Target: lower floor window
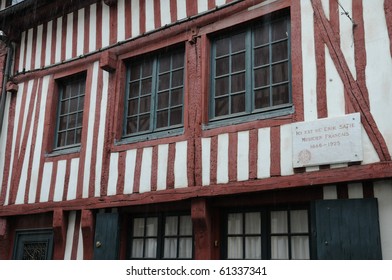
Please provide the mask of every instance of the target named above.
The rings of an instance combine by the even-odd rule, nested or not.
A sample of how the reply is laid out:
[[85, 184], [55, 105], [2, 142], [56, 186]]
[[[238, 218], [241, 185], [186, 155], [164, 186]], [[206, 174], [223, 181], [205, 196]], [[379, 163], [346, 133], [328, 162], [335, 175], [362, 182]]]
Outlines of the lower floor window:
[[130, 256], [131, 259], [192, 259], [193, 255], [193, 237], [191, 215], [168, 215], [166, 216], [140, 217], [132, 219], [131, 233]]
[[227, 216], [227, 229], [225, 241], [226, 243], [226, 255], [227, 259], [308, 259], [310, 258], [308, 215], [308, 211], [304, 209], [299, 210], [259, 211], [229, 213]]
[[19, 260], [48, 260], [52, 259], [53, 245], [53, 234], [52, 230], [31, 230], [27, 231], [17, 231], [16, 235], [13, 258]]

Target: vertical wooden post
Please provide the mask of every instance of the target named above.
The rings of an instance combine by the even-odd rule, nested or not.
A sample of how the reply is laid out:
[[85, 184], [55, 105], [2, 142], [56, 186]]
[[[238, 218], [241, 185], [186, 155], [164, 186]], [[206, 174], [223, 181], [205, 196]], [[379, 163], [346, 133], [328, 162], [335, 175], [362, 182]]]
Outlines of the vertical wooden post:
[[212, 254], [213, 244], [211, 230], [211, 217], [209, 209], [208, 204], [205, 198], [198, 198], [192, 201], [191, 211], [191, 215], [193, 224], [194, 234], [194, 256], [196, 260], [205, 260], [212, 259]]
[[92, 260], [93, 258], [93, 252], [94, 230], [94, 218], [93, 214], [91, 210], [82, 210], [81, 215], [81, 225], [83, 241], [83, 250], [84, 254], [83, 259], [86, 260]]
[[53, 259], [56, 260], [60, 260], [64, 259], [65, 248], [66, 242], [66, 238], [67, 220], [62, 209], [55, 209], [53, 213], [53, 222], [54, 242]]
[[9, 233], [9, 224], [6, 218], [0, 218], [0, 260], [4, 260], [8, 259], [10, 244], [9, 236], [8, 231]]

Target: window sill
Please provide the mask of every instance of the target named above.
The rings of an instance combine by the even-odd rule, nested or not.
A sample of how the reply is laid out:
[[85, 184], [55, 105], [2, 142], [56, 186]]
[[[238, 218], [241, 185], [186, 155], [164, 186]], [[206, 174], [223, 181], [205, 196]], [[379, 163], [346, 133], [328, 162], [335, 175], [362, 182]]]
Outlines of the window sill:
[[46, 157], [53, 157], [65, 155], [76, 153], [79, 153], [81, 148], [81, 146], [79, 145], [75, 145], [73, 146], [69, 146], [55, 149], [50, 153], [47, 154]]
[[147, 141], [160, 139], [169, 137], [182, 135], [184, 133], [184, 129], [185, 128], [181, 127], [180, 128], [176, 128], [168, 130], [151, 133], [142, 134], [131, 136], [133, 135], [125, 136], [121, 139], [115, 142], [116, 147], [117, 146], [126, 144], [130, 144], [139, 142], [143, 142]]
[[222, 118], [218, 118], [210, 120], [208, 124], [203, 124], [202, 129], [204, 130], [208, 130], [226, 126], [241, 124], [253, 121], [269, 119], [283, 116], [290, 115], [294, 113], [294, 106], [290, 104], [291, 105], [286, 105], [282, 107], [278, 107], [272, 110], [265, 111], [249, 114]]

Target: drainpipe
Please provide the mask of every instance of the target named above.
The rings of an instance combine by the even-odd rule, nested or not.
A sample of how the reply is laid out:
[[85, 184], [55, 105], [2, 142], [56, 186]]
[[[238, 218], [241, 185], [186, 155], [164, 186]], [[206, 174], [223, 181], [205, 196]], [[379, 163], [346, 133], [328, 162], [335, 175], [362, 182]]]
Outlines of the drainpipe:
[[13, 57], [14, 49], [14, 47], [12, 43], [10, 43], [7, 37], [4, 33], [4, 32], [0, 30], [0, 41], [1, 41], [5, 44], [7, 49], [7, 53], [6, 62], [4, 70], [3, 81], [1, 96], [0, 103], [0, 135], [1, 137], [3, 122], [4, 114], [7, 90], [6, 89], [8, 80], [9, 80], [11, 69]]

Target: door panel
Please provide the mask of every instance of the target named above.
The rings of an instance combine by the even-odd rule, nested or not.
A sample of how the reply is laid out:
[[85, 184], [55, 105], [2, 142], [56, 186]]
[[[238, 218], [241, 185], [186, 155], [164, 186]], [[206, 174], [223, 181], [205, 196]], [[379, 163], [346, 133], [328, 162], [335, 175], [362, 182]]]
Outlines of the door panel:
[[94, 244], [94, 259], [101, 260], [113, 260], [118, 258], [119, 229], [119, 224], [118, 213], [98, 213], [96, 219], [96, 224]]

